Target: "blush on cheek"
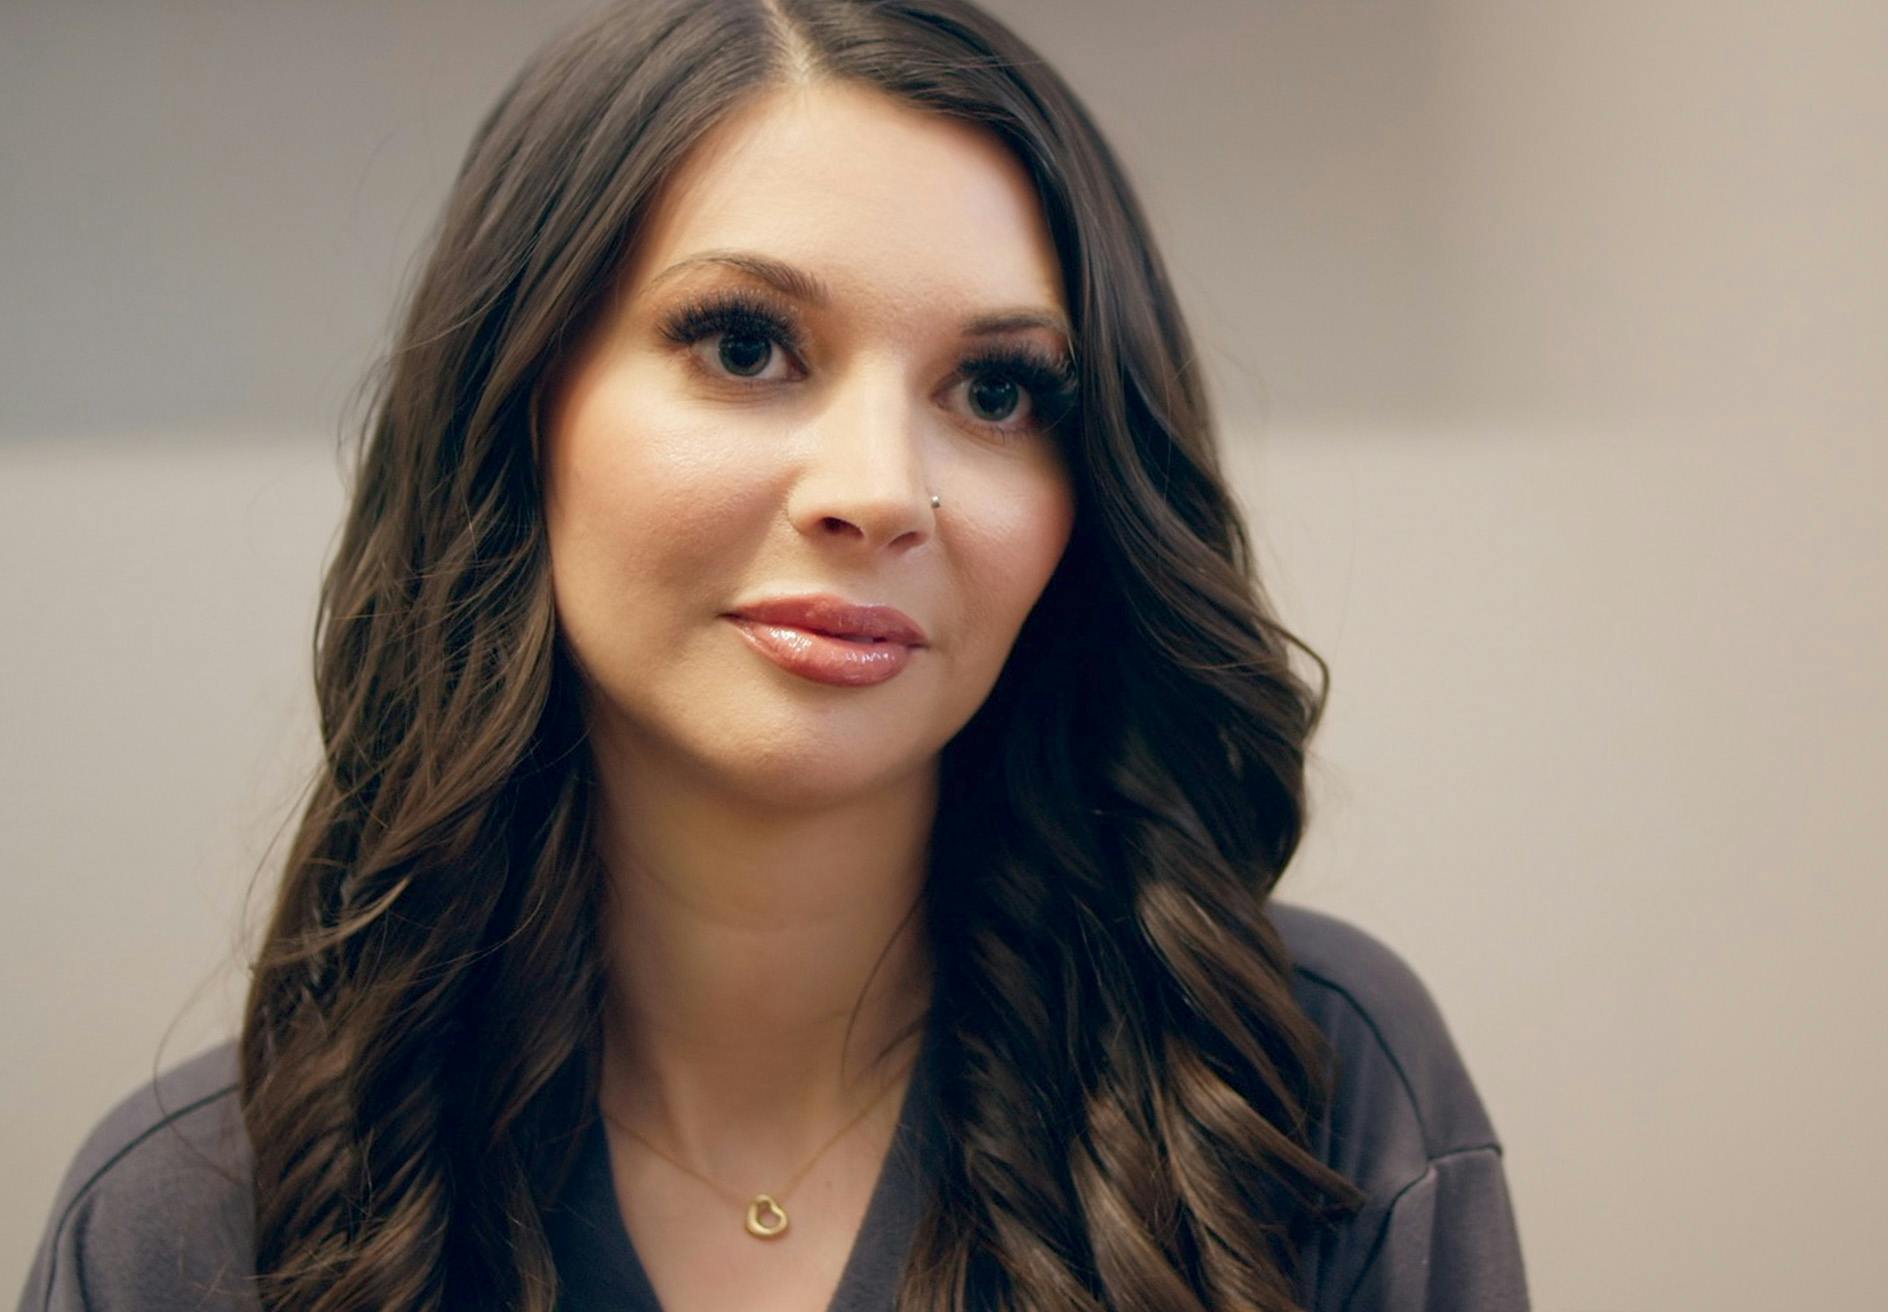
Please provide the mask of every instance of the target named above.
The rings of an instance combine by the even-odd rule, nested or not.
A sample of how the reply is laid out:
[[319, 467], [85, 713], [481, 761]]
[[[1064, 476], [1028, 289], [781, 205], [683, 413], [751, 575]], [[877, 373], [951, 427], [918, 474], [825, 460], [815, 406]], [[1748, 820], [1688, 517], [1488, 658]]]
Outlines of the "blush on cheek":
[[1026, 503], [998, 529], [1002, 540], [1002, 550], [1018, 580], [1033, 579], [1037, 592], [1047, 580], [1066, 547], [1072, 529], [1073, 515], [1072, 498], [1062, 489], [1058, 488]]
[[611, 425], [610, 443], [583, 468], [580, 516], [592, 528], [593, 545], [627, 597], [657, 589], [677, 618], [705, 608], [712, 613], [732, 599], [725, 592], [748, 578], [780, 511], [779, 473], [762, 446], [736, 427], [677, 421], [657, 405]]

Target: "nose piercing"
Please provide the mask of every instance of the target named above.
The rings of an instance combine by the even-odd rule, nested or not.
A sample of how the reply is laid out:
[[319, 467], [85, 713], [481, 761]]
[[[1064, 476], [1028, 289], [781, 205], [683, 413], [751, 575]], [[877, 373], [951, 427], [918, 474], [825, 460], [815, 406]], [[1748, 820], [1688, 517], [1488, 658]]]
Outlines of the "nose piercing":
[[930, 504], [933, 509], [938, 508], [941, 504], [941, 500], [940, 496], [936, 494], [932, 494], [930, 498]]

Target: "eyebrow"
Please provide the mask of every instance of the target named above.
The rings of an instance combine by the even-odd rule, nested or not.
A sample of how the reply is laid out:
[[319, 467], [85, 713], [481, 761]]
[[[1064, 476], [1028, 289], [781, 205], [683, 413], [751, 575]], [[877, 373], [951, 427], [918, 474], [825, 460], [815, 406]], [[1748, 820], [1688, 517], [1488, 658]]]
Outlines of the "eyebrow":
[[[714, 250], [687, 256], [651, 279], [647, 285], [649, 290], [691, 268], [707, 265], [730, 268], [769, 284], [783, 294], [818, 308], [828, 308], [832, 299], [830, 289], [819, 277], [788, 263], [754, 253], [731, 250]], [[1065, 317], [1056, 312], [1032, 308], [1014, 308], [976, 315], [965, 321], [962, 330], [965, 336], [993, 336], [1035, 328], [1046, 329], [1060, 335], [1065, 342], [1072, 344], [1074, 335]]]

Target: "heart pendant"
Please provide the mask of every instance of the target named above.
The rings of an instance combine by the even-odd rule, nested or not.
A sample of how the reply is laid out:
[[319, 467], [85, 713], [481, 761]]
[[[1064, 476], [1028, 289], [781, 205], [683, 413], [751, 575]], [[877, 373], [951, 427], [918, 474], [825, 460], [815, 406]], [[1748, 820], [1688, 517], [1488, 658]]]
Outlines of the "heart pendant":
[[788, 1216], [782, 1207], [769, 1195], [763, 1193], [756, 1196], [748, 1208], [746, 1226], [749, 1233], [759, 1238], [773, 1238], [784, 1232], [789, 1226]]

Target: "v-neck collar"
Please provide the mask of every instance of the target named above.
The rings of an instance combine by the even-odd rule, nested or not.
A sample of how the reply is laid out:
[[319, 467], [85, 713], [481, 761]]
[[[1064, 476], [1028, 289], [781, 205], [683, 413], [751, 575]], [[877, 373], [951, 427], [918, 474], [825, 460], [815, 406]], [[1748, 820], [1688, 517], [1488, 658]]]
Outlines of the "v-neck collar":
[[[939, 1027], [935, 1011], [927, 1018], [919, 1054], [901, 1104], [898, 1124], [827, 1312], [891, 1312], [906, 1257], [920, 1217], [929, 1167], [940, 1147], [936, 1112]], [[663, 1312], [657, 1296], [622, 1219], [602, 1117], [592, 1115], [576, 1165], [559, 1204], [545, 1215], [547, 1234], [560, 1280], [559, 1312]]]

